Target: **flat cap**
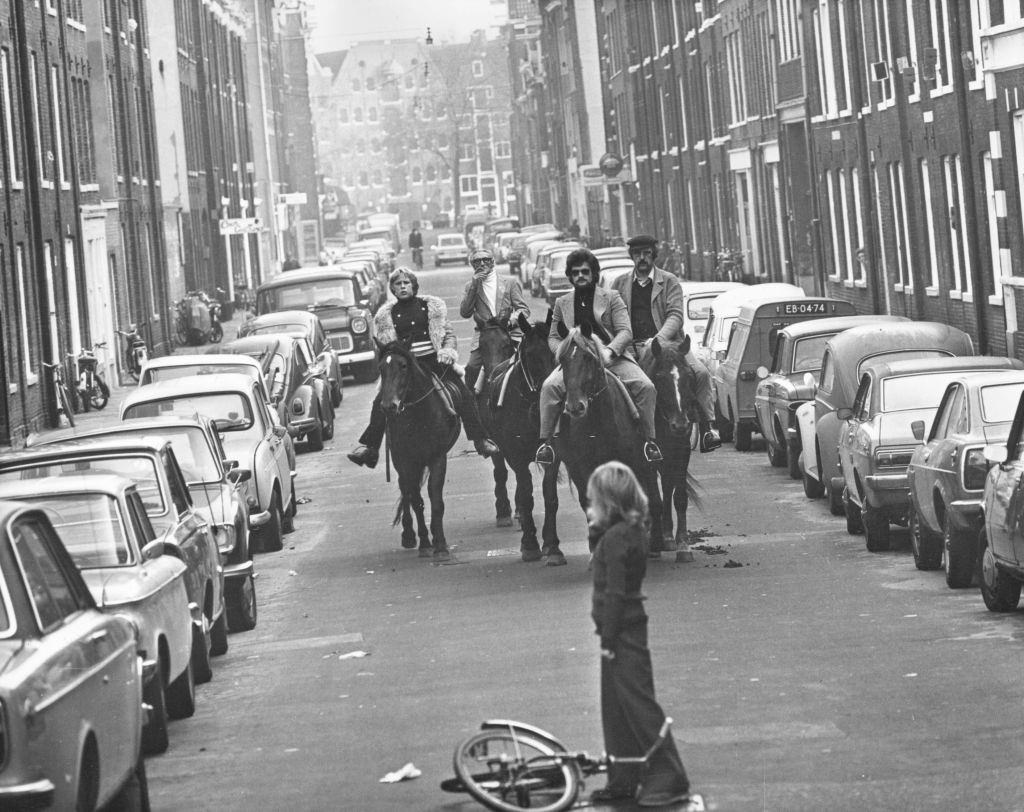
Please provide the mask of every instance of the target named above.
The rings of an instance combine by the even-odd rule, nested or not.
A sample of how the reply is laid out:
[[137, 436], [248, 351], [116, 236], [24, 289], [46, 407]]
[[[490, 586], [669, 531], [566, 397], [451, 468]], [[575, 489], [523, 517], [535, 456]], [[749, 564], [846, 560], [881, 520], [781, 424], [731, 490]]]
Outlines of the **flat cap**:
[[638, 235], [631, 238], [627, 241], [627, 246], [630, 248], [656, 247], [658, 242], [656, 238], [650, 235]]

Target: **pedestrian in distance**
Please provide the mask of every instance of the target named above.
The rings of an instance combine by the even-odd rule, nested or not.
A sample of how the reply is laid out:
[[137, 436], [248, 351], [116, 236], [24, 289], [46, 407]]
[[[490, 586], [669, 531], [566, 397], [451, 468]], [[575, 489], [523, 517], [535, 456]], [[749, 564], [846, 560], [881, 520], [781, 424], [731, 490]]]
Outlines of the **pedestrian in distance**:
[[[648, 619], [641, 590], [646, 571], [648, 546], [648, 502], [642, 486], [628, 466], [614, 460], [597, 467], [588, 480], [587, 493], [591, 543], [593, 583], [592, 616], [600, 642], [601, 664], [601, 706], [605, 751], [613, 757], [641, 757], [657, 740], [666, 717], [655, 696], [651, 657], [648, 645]], [[691, 801], [689, 780], [670, 731], [645, 765], [609, 764], [607, 785], [591, 794], [592, 804], [634, 800], [641, 807], [684, 805]]]
[[419, 229], [418, 222], [412, 226], [408, 241], [408, 246], [411, 252], [413, 262], [416, 266], [417, 270], [422, 270], [423, 262], [423, 257], [422, 253], [423, 247], [423, 238]]
[[568, 229], [569, 237], [573, 240], [579, 240], [581, 235], [581, 228], [579, 224], [577, 219], [573, 219]]

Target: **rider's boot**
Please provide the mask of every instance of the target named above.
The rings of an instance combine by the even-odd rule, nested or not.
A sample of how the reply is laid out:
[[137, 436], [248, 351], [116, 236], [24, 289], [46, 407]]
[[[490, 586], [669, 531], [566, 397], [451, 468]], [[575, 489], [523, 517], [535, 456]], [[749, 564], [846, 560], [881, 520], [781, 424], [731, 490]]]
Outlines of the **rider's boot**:
[[360, 466], [365, 466], [372, 469], [377, 465], [379, 458], [379, 449], [363, 445], [359, 445], [354, 451], [347, 454], [348, 459]]
[[554, 463], [555, 459], [554, 451], [548, 438], [541, 438], [535, 457], [535, 462], [541, 465], [550, 465]]
[[654, 438], [649, 438], [645, 441], [644, 448], [644, 454], [647, 461], [651, 463], [663, 462], [663, 456], [661, 451]]

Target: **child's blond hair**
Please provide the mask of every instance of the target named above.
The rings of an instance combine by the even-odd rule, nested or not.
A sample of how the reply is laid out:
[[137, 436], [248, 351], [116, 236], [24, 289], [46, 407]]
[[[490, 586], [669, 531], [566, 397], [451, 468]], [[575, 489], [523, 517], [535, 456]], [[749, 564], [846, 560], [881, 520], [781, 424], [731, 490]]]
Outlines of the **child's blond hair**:
[[587, 487], [587, 496], [589, 503], [588, 513], [596, 524], [607, 527], [620, 519], [634, 526], [643, 526], [648, 518], [648, 499], [636, 476], [629, 467], [618, 461], [611, 461], [598, 466], [590, 476]]

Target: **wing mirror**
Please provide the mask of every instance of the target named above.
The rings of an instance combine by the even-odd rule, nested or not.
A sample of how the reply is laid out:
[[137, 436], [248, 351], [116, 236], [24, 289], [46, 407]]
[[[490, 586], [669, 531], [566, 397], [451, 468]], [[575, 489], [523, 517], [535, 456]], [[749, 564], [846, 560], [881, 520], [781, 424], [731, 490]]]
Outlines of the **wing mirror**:
[[983, 456], [985, 460], [991, 463], [1002, 464], [1007, 461], [1008, 449], [1005, 444], [998, 443], [986, 445], [983, 450]]
[[236, 467], [226, 473], [227, 480], [237, 485], [251, 480], [252, 476], [251, 470], [239, 468]]
[[159, 539], [148, 542], [142, 549], [141, 552], [142, 559], [145, 561], [156, 559], [164, 554], [164, 541]]
[[811, 387], [815, 386], [816, 382], [812, 373], [810, 372], [805, 372], [803, 377], [803, 381], [804, 385]]
[[369, 307], [370, 301], [368, 298], [363, 298], [359, 300], [359, 305], [364, 308], [365, 308]]
[[925, 436], [925, 421], [921, 420], [916, 420], [911, 423], [911, 430], [915, 439], [919, 441], [923, 441]]
[[853, 410], [850, 408], [844, 407], [836, 410], [836, 416], [839, 421], [843, 421], [850, 420], [853, 416]]
[[282, 425], [274, 425], [272, 429], [273, 434], [278, 438], [282, 439], [288, 434], [286, 427]]
[[229, 459], [225, 459], [222, 461], [224, 467], [226, 471], [230, 471], [238, 467], [239, 463], [237, 460]]

